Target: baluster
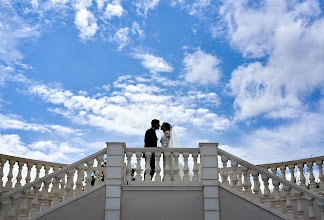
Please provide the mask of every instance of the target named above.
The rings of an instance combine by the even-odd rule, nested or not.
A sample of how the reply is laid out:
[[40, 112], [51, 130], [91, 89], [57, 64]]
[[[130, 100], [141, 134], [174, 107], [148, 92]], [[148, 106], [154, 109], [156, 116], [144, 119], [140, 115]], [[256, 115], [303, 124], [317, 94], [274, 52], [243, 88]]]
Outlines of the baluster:
[[140, 164], [141, 162], [142, 152], [136, 152], [137, 163], [136, 170], [136, 174], [135, 181], [142, 181], [141, 170], [141, 164]]
[[231, 159], [231, 164], [233, 173], [232, 176], [233, 174], [232, 180], [233, 184], [233, 188], [238, 191], [238, 184], [237, 169], [238, 165], [236, 161], [232, 160]]
[[305, 165], [308, 167], [309, 171], [309, 179], [310, 183], [309, 188], [311, 189], [315, 189], [316, 187], [315, 182], [315, 178], [313, 174], [313, 162], [309, 162]]
[[193, 154], [192, 152], [193, 162], [194, 160], [193, 172], [193, 176], [192, 181], [199, 181], [198, 168], [197, 160], [198, 158], [198, 154], [199, 153], [195, 152]]
[[291, 187], [286, 185], [283, 186], [285, 187], [283, 187], [286, 194], [286, 202], [287, 212], [287, 216], [291, 218], [294, 218], [293, 214], [292, 205], [290, 191], [291, 191]]
[[324, 202], [317, 200], [316, 201], [316, 202], [320, 210], [320, 212], [321, 220], [324, 220]]
[[100, 156], [99, 156], [95, 159], [97, 159], [97, 165], [96, 178], [95, 185], [97, 185], [101, 183], [102, 182], [101, 179], [102, 171], [101, 164], [103, 160], [103, 155], [102, 155]]
[[35, 182], [38, 178], [39, 180], [40, 175], [39, 177], [40, 173], [40, 169], [42, 168], [42, 165], [40, 164], [36, 164], [36, 175], [34, 180]]
[[60, 203], [59, 194], [60, 196], [60, 191], [59, 187], [60, 181], [61, 180], [63, 175], [62, 174], [58, 174], [60, 175], [55, 176], [55, 180], [56, 184], [54, 190], [54, 197], [52, 201], [52, 205], [50, 206], [54, 206], [59, 203]]
[[84, 175], [84, 164], [80, 164], [82, 165], [77, 166], [77, 170], [78, 174], [77, 175], [77, 179], [75, 185], [76, 185], [74, 195], [79, 195], [82, 191]]
[[184, 172], [183, 179], [184, 182], [188, 182], [190, 181], [189, 170], [188, 162], [189, 152], [183, 152], [184, 161], [184, 165], [183, 172]]
[[4, 220], [4, 212], [8, 204], [8, 199], [1, 201], [0, 202], [0, 219], [3, 220]]
[[87, 171], [86, 182], [85, 191], [91, 188], [92, 172], [92, 168], [94, 161], [95, 160], [91, 160], [87, 162]]
[[[56, 178], [53, 178], [52, 181], [51, 193], [53, 193], [56, 186]], [[56, 172], [59, 168], [60, 167], [53, 167], [53, 173]]]
[[2, 158], [0, 160], [1, 165], [0, 168], [0, 187], [4, 186], [3, 185], [3, 180], [2, 182], [3, 174], [3, 169], [6, 162], [6, 159]]
[[49, 171], [51, 167], [49, 165], [45, 165], [44, 168], [45, 172], [45, 176], [48, 175]]
[[248, 168], [244, 166], [241, 166], [243, 174], [243, 185], [242, 183], [244, 194], [248, 196], [250, 195], [249, 188], [248, 189], [249, 185], [247, 178]]
[[282, 178], [286, 179], [286, 166], [285, 165], [278, 168], [281, 170]]
[[274, 186], [274, 191], [275, 197], [274, 202], [275, 200], [275, 209], [280, 212], [282, 212], [281, 202], [281, 198], [279, 192], [279, 184], [281, 184], [277, 181], [273, 179], [272, 178], [272, 182]]
[[254, 193], [254, 200], [258, 202], [260, 202], [260, 188], [259, 177], [259, 173], [256, 171], [252, 170], [251, 172], [253, 177], [254, 185], [253, 191]]
[[132, 181], [132, 175], [131, 175], [132, 173], [131, 160], [133, 153], [131, 152], [126, 152], [127, 161], [126, 172], [126, 179], [124, 179], [128, 182]]
[[297, 208], [298, 218], [296, 219], [301, 220], [305, 220], [304, 214], [304, 210], [303, 208], [301, 199], [302, 193], [301, 191], [294, 189], [294, 192], [297, 198]]
[[11, 202], [11, 206], [10, 211], [8, 215], [8, 219], [10, 220], [14, 220], [16, 216], [16, 203], [20, 196], [20, 193], [19, 192], [10, 197]]
[[304, 168], [304, 164], [298, 164], [297, 167], [299, 168], [300, 176], [300, 183], [301, 181], [300, 185], [302, 186], [305, 186], [305, 182], [304, 171], [303, 172]]
[[307, 200], [309, 208], [309, 218], [310, 220], [312, 219], [316, 219], [315, 217], [314, 210], [314, 206], [313, 201], [314, 203], [314, 198], [311, 196], [307, 194], [305, 194], [305, 199]]
[[238, 185], [239, 187], [239, 191], [242, 191], [243, 184], [242, 181], [242, 170], [240, 166], [238, 169], [238, 177], [239, 181]]
[[247, 176], [248, 189], [250, 193], [250, 195], [253, 194], [252, 188], [251, 177], [251, 171], [249, 170], [248, 169]]
[[[66, 201], [66, 200], [71, 198], [73, 191], [72, 193], [73, 185], [73, 179], [75, 171], [75, 169], [71, 169], [73, 170], [69, 170], [66, 172], [67, 176], [67, 180], [65, 188], [64, 201]], [[92, 166], [89, 167], [88, 165], [88, 171], [89, 169], [90, 171]], [[88, 184], [86, 187], [86, 191], [88, 188]], [[90, 185], [89, 187], [91, 187], [91, 182]], [[87, 180], [88, 182], [88, 177]]]
[[26, 220], [27, 218], [27, 201], [29, 194], [31, 191], [31, 189], [29, 188], [27, 189], [26, 189], [22, 192], [23, 194], [22, 200], [22, 204], [20, 208], [20, 215], [18, 216], [18, 220]]
[[270, 169], [273, 174], [276, 175], [277, 175], [277, 167], [271, 167]]
[[144, 180], [147, 181], [151, 181], [151, 169], [150, 162], [152, 153], [150, 152], [145, 152], [146, 161], [145, 174]]
[[319, 178], [320, 182], [319, 184], [319, 188], [323, 189], [324, 187], [324, 178], [322, 166], [323, 165], [322, 160], [318, 160], [320, 161], [316, 161], [317, 167], [318, 165], [319, 174]]
[[181, 181], [181, 179], [179, 173], [179, 167], [178, 162], [179, 156], [179, 152], [175, 152], [173, 153], [174, 159], [174, 181], [177, 182]]
[[49, 190], [49, 186], [52, 180], [52, 178], [48, 178], [50, 179], [46, 179], [43, 183], [44, 183], [43, 190], [42, 205], [41, 203], [40, 211], [44, 211], [44, 210], [48, 209], [48, 204], [49, 196], [48, 192]]
[[61, 185], [60, 190], [60, 194], [63, 195], [65, 194], [65, 189], [64, 191], [65, 187], [66, 179], [66, 175], [64, 172], [62, 175], [62, 179], [60, 183], [60, 187]]
[[16, 162], [17, 161], [9, 160], [9, 171], [7, 177], [7, 181], [5, 187], [10, 188], [12, 188], [12, 184], [13, 172], [13, 167]]
[[22, 171], [22, 167], [23, 169], [24, 163], [19, 161], [18, 162], [18, 173], [16, 177], [17, 183], [16, 181], [15, 188], [17, 188], [21, 187]]
[[27, 185], [27, 183], [30, 183], [31, 179], [31, 170], [34, 165], [34, 164], [27, 163], [27, 174], [25, 180]]
[[39, 190], [41, 186], [41, 183], [37, 183], [37, 184], [33, 186], [33, 190], [34, 194], [33, 199], [31, 204], [31, 208], [29, 213], [29, 217], [31, 217], [35, 216], [38, 212], [38, 196]]
[[229, 167], [228, 170], [228, 174], [229, 184], [230, 188], [233, 188], [234, 187], [233, 178], [233, 172], [231, 167]]
[[221, 175], [222, 175], [222, 183], [228, 186], [229, 184], [228, 179], [228, 175], [227, 166], [228, 158], [226, 156], [222, 155], [221, 154], [221, 159], [223, 166], [223, 171]]
[[161, 152], [157, 152], [155, 153], [156, 159], [156, 165], [155, 170], [156, 174], [155, 177], [155, 181], [161, 181], [161, 171], [160, 162]]
[[261, 177], [264, 183], [264, 197], [265, 199], [264, 204], [269, 207], [271, 207], [271, 203], [269, 198], [270, 194], [269, 185], [269, 177], [263, 174], [261, 174]]
[[295, 165], [289, 165], [288, 168], [290, 171], [291, 177], [290, 181], [293, 183], [296, 183], [295, 173], [294, 169], [295, 171]]
[[170, 170], [170, 157], [171, 153], [169, 151], [165, 151], [164, 154], [164, 159], [165, 157], [164, 162], [165, 162], [164, 167], [164, 172], [163, 181], [171, 181]]

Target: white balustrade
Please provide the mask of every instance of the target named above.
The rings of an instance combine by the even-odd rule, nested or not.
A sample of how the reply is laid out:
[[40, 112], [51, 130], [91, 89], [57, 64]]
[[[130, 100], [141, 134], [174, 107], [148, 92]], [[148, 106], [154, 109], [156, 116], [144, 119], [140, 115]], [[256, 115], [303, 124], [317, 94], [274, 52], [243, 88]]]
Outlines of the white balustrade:
[[290, 173], [290, 180], [292, 183], [296, 183], [300, 185], [308, 188], [316, 192], [322, 192], [324, 187], [324, 181], [323, 166], [324, 156], [320, 156], [322, 157], [317, 157], [298, 160], [282, 162], [269, 164], [262, 164], [256, 166], [268, 169], [270, 168], [273, 173], [276, 174], [275, 170], [278, 168], [281, 170], [281, 175], [284, 179]]
[[[124, 179], [127, 184], [138, 184], [143, 181], [146, 182], [176, 182], [180, 184], [184, 182], [193, 183], [199, 183], [200, 178], [199, 176], [198, 161], [200, 149], [198, 148], [127, 148], [125, 146], [125, 164], [126, 162], [125, 171], [126, 175], [125, 175]], [[151, 158], [152, 154], [155, 159], [155, 173], [153, 178], [151, 178]], [[132, 175], [132, 163], [137, 165], [135, 169], [136, 172], [135, 179]], [[145, 172], [144, 176], [140, 175]], [[145, 158], [142, 156], [145, 155]]]
[[[107, 153], [107, 149], [104, 149], [92, 155], [70, 165], [67, 165], [59, 169], [58, 164], [42, 164], [26, 165], [26, 171], [31, 170], [32, 166], [36, 166], [36, 180], [28, 183], [18, 188], [15, 188], [4, 194], [0, 198], [0, 219], [14, 219], [23, 220], [34, 217], [48, 209], [57, 206], [58, 204], [84, 192], [83, 188], [88, 191], [93, 187], [91, 184], [91, 175], [95, 172], [97, 179], [101, 180], [101, 163], [104, 157]], [[16, 178], [18, 184], [22, 178], [19, 172], [25, 163], [27, 162], [18, 160], [18, 171]], [[12, 183], [12, 177], [13, 169], [8, 172], [7, 178], [8, 188]], [[17, 160], [9, 160], [9, 165], [12, 169], [17, 162]], [[42, 167], [46, 176], [40, 177], [39, 175]], [[94, 185], [99, 187], [105, 184], [101, 181]], [[88, 172], [86, 177], [84, 180], [84, 171]], [[51, 167], [56, 171], [50, 173]], [[93, 166], [95, 159], [97, 163], [95, 167]], [[27, 180], [31, 177], [27, 174]], [[0, 160], [2, 165], [4, 160]], [[17, 208], [17, 204], [22, 204]], [[21, 198], [21, 202], [17, 201]]]
[[[251, 198], [262, 205], [267, 209], [271, 209], [281, 215], [285, 215], [290, 219], [319, 219], [324, 220], [324, 198], [320, 195], [312, 190], [312, 184], [309, 190], [302, 185], [296, 185], [297, 173], [296, 165], [301, 172], [300, 177], [302, 176], [305, 163], [308, 166], [309, 178], [310, 184], [315, 183], [314, 171], [315, 163], [319, 167], [318, 171], [322, 172], [321, 166], [323, 157], [320, 159], [316, 158], [306, 161], [294, 161], [284, 164], [280, 163], [274, 164], [269, 164], [256, 166], [245, 161], [218, 148], [218, 153], [220, 157], [219, 164], [223, 164], [223, 168], [217, 169], [222, 179], [221, 186], [232, 190], [242, 194], [242, 196], [246, 196]], [[237, 181], [235, 177], [238, 169], [242, 169], [243, 177], [242, 184], [236, 184]], [[230, 180], [233, 184], [228, 184], [226, 181], [228, 173], [230, 173]], [[252, 191], [249, 183], [250, 177], [249, 172], [252, 176]], [[277, 175], [277, 169], [279, 168], [281, 172], [280, 176]], [[319, 180], [322, 182], [323, 176], [319, 174]], [[230, 161], [231, 167], [227, 167], [227, 161]], [[289, 179], [286, 172], [290, 173], [291, 178]], [[304, 179], [300, 178], [302, 184]], [[271, 168], [271, 172], [267, 171]], [[305, 200], [307, 205], [309, 206], [305, 206]], [[306, 217], [306, 213], [309, 215]], [[280, 190], [282, 186], [282, 191]]]
[[[53, 172], [67, 165], [65, 164], [55, 163], [30, 159], [0, 154], [0, 189], [5, 193], [15, 188], [18, 188], [22, 186], [40, 178], [50, 173], [51, 169]], [[44, 172], [40, 172], [43, 168]], [[32, 179], [33, 176], [33, 180]]]

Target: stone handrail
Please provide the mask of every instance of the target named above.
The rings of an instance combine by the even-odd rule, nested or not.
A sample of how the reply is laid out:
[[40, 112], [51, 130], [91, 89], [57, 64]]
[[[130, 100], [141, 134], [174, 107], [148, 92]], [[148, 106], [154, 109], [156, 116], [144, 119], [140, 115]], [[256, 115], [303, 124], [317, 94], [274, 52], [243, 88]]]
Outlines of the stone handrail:
[[[309, 216], [305, 219], [314, 219], [318, 218], [323, 219], [324, 217], [324, 198], [312, 191], [291, 182], [270, 172], [263, 168], [256, 166], [233, 155], [223, 150], [218, 149], [218, 153], [221, 157], [221, 161], [223, 165], [220, 175], [221, 176], [222, 184], [236, 191], [237, 193], [241, 193], [252, 198], [256, 202], [262, 203], [269, 208], [273, 207], [282, 214], [285, 209], [285, 214], [290, 219], [304, 219], [307, 212]], [[240, 167], [242, 171], [242, 183], [239, 184], [239, 175], [237, 170]], [[302, 196], [308, 201], [308, 207], [304, 208], [302, 205]], [[291, 199], [292, 195], [291, 191], [293, 188], [293, 193], [297, 199], [297, 203], [292, 203]], [[315, 216], [314, 208], [316, 205], [320, 212], [320, 216]], [[227, 164], [230, 161], [232, 171], [229, 179], [228, 167]], [[285, 193], [285, 196], [280, 195], [280, 187], [281, 185]], [[260, 187], [260, 180], [262, 181], [264, 188], [262, 191]], [[271, 193], [274, 197], [274, 200], [270, 200]], [[294, 216], [294, 210], [297, 210], [297, 216]], [[273, 186], [273, 192], [270, 191], [270, 186]], [[252, 178], [252, 184], [249, 182]], [[230, 179], [231, 183], [227, 180]]]
[[[66, 164], [49, 162], [18, 157], [8, 155], [0, 154], [0, 190], [4, 187], [8, 191], [13, 188], [17, 188], [21, 187], [24, 183], [21, 183], [22, 179], [22, 173], [26, 173], [24, 180], [25, 183], [28, 183], [32, 181], [31, 176], [32, 168], [35, 167], [35, 177], [33, 181], [39, 179], [42, 175], [40, 171], [44, 167], [44, 176], [50, 173], [50, 172], [54, 172], [67, 165]], [[4, 170], [7, 162], [8, 173], [4, 174]], [[5, 176], [6, 180], [4, 186], [3, 178]], [[13, 174], [17, 174], [14, 177]], [[15, 184], [13, 187], [13, 182]], [[17, 164], [17, 166], [14, 165]]]
[[[16, 188], [5, 194], [0, 197], [0, 220], [4, 219], [4, 217], [8, 212], [8, 219], [27, 219], [27, 217], [31, 218], [51, 207], [55, 206], [60, 203], [80, 194], [84, 191], [91, 189], [92, 185], [91, 183], [93, 179], [92, 174], [93, 174], [92, 169], [88, 169], [85, 176], [85, 164], [89, 167], [93, 167], [96, 162], [96, 171], [95, 175], [97, 180], [101, 179], [102, 174], [104, 174], [105, 169], [102, 169], [102, 163], [107, 154], [107, 150], [106, 148], [102, 150], [76, 162], [70, 165], [65, 166], [59, 170], [49, 174], [34, 181], [26, 184], [20, 188]], [[20, 207], [16, 207], [16, 203], [19, 198], [22, 198], [22, 203]], [[98, 185], [102, 183], [101, 181], [95, 181], [94, 185]], [[33, 197], [32, 201], [28, 200], [28, 199], [31, 194]], [[41, 199], [40, 198], [39, 191], [43, 191]], [[49, 199], [50, 195], [53, 198], [50, 204]], [[50, 186], [54, 190], [49, 190]], [[59, 198], [63, 196], [63, 201]], [[41, 190], [39, 189], [43, 186]]]
[[[316, 183], [320, 189], [324, 190], [324, 183], [323, 166], [324, 156], [319, 156], [321, 157], [316, 157], [304, 159], [290, 161], [274, 163], [257, 165], [258, 166], [264, 168], [268, 170], [270, 169], [272, 173], [277, 174], [279, 174], [278, 169], [279, 168], [281, 176], [286, 179], [287, 174], [290, 173], [291, 175], [290, 181], [297, 184], [297, 173], [300, 172], [299, 182], [298, 183], [302, 186], [306, 186], [306, 185], [311, 189], [316, 189]], [[314, 169], [314, 164], [316, 164], [319, 173], [318, 178], [319, 182], [317, 184], [315, 180]], [[305, 167], [309, 171], [305, 173]], [[309, 175], [305, 176], [306, 173], [307, 173]]]
[[[68, 164], [50, 162], [30, 159], [26, 158], [0, 154], [0, 196], [4, 193], [8, 192], [14, 188], [18, 188], [26, 184], [36, 180], [60, 169]], [[92, 166], [92, 171], [95, 172], [96, 168]], [[87, 171], [87, 166], [85, 166], [84, 170]]]
[[[127, 160], [127, 164], [125, 170], [125, 181], [129, 184], [141, 182], [143, 181], [148, 182], [154, 181], [157, 182], [165, 182], [169, 181], [178, 182], [189, 182], [196, 183], [200, 180], [198, 173], [198, 165], [197, 160], [200, 152], [200, 148], [132, 148], [126, 148], [126, 146], [124, 150]], [[153, 154], [156, 162], [155, 173], [155, 177], [152, 181], [150, 175], [151, 169], [150, 160], [146, 159], [144, 168], [141, 167], [141, 161], [145, 154], [146, 158], [150, 158]], [[133, 173], [134, 177], [132, 175], [132, 169], [131, 164], [132, 158], [136, 161], [136, 165], [133, 169], [137, 174]], [[191, 170], [189, 166], [188, 159], [191, 154], [193, 161], [193, 166]], [[144, 179], [141, 174], [143, 170], [145, 172]], [[183, 157], [183, 165], [179, 158]], [[161, 173], [162, 169], [164, 171]], [[160, 158], [163, 156], [163, 159]]]

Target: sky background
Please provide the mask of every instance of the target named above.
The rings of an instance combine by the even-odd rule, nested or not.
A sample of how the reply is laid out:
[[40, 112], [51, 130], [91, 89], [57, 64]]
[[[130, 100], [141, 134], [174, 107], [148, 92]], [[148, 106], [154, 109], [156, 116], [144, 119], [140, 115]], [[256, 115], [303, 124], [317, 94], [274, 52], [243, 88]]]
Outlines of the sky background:
[[[231, 0], [221, 1], [199, 0], [195, 1], [175, 0], [136, 0], [132, 1], [84, 0], [80, 1], [52, 0], [48, 1], [0, 0], [0, 153], [55, 162], [71, 163], [104, 148], [105, 142], [114, 141], [126, 142], [128, 147], [144, 147], [144, 133], [154, 118], [168, 122], [173, 126], [183, 147], [198, 147], [198, 142], [219, 142], [221, 148], [252, 163], [259, 164], [298, 159], [324, 155], [324, 1], [309, 0], [301, 1], [290, 0], [246, 1]], [[161, 136], [162, 132], [158, 130], [157, 135]]]

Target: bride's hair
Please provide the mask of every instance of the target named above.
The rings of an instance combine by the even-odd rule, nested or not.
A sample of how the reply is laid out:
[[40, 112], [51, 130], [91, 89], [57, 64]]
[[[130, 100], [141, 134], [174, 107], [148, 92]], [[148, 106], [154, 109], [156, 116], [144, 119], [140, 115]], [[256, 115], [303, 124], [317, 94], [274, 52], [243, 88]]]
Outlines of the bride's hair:
[[170, 131], [172, 127], [169, 123], [165, 122], [162, 124], [165, 126], [166, 130]]

